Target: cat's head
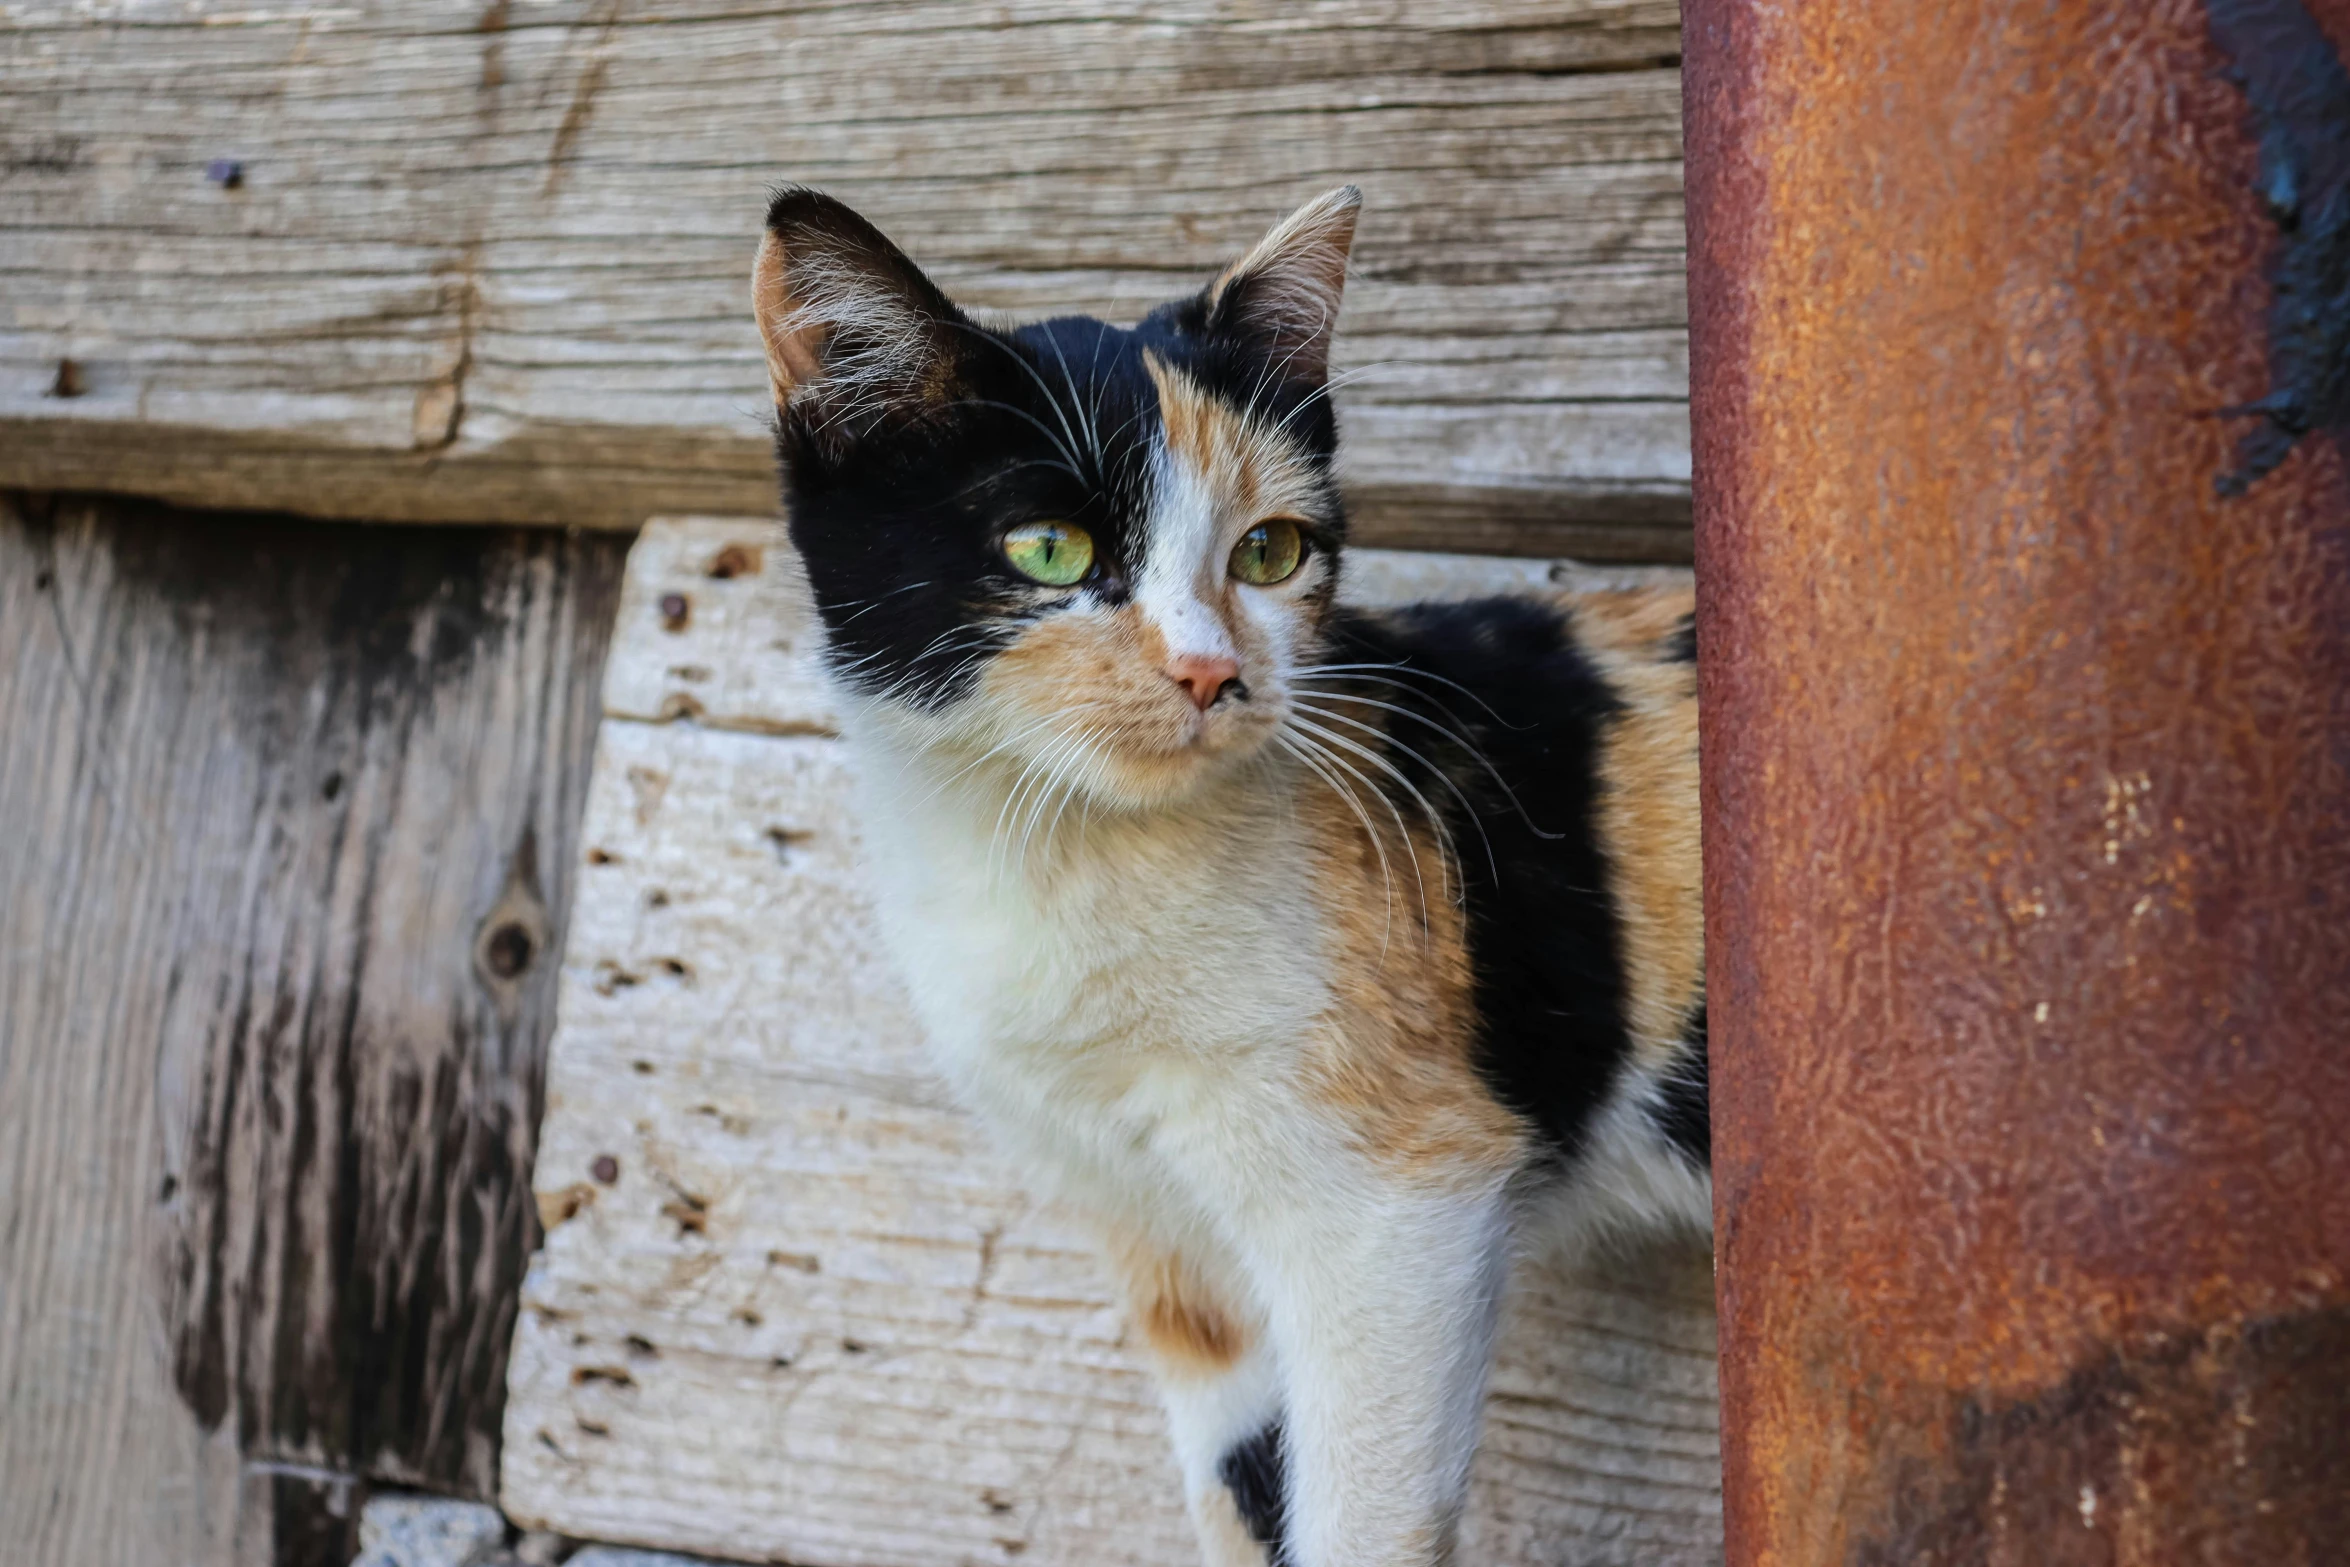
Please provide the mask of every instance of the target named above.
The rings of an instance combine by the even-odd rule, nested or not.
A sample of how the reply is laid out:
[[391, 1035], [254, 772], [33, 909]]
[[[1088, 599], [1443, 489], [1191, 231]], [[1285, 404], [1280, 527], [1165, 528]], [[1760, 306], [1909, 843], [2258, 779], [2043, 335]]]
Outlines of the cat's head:
[[874, 227], [829, 196], [794, 188], [775, 197], [754, 273], [754, 301], [774, 387], [785, 511], [827, 632], [830, 666], [861, 708], [914, 745], [1047, 770], [1100, 801], [1139, 807], [1180, 797], [1262, 754], [1281, 732], [1295, 675], [1318, 658], [1346, 526], [1331, 468], [1337, 434], [1324, 383], [1360, 195], [1347, 186], [1304, 206], [1195, 295], [1158, 308], [1130, 330], [1076, 315], [1010, 328], [966, 316]]

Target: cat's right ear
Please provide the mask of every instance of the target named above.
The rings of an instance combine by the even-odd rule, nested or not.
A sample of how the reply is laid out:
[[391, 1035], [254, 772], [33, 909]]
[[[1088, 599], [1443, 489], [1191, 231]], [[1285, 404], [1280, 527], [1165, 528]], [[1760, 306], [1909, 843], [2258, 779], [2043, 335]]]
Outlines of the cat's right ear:
[[939, 289], [880, 231], [841, 202], [812, 190], [792, 186], [774, 196], [753, 274], [753, 300], [779, 416], [833, 440], [851, 437], [885, 420], [945, 401], [971, 326]]

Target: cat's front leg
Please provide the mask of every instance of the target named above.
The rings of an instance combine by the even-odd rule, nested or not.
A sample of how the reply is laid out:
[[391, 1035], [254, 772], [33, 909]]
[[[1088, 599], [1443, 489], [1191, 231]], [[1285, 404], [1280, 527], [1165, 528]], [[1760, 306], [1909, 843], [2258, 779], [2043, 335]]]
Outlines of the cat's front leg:
[[1449, 1181], [1390, 1173], [1340, 1158], [1324, 1165], [1314, 1182], [1264, 1213], [1251, 1261], [1259, 1273], [1285, 1387], [1278, 1447], [1287, 1468], [1285, 1541], [1287, 1567], [1431, 1567], [1449, 1561], [1479, 1430], [1508, 1246], [1506, 1181], [1493, 1177]]
[[1128, 1227], [1108, 1227], [1106, 1252], [1125, 1295], [1128, 1319], [1152, 1363], [1180, 1467], [1188, 1506], [1207, 1567], [1288, 1567], [1280, 1546], [1284, 1502], [1280, 1442], [1281, 1385], [1266, 1325], [1223, 1247], [1196, 1235], [1179, 1242]]

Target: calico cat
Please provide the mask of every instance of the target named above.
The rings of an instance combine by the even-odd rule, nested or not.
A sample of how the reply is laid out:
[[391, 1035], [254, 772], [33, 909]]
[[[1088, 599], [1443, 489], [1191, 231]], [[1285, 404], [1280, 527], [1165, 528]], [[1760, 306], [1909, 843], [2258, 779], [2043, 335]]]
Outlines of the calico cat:
[[864, 781], [863, 816], [886, 935], [947, 1072], [1044, 1185], [1092, 1216], [1156, 1369], [1205, 1558], [1218, 1567], [1420, 1567], [1448, 1559], [1478, 1432], [1499, 1291], [1528, 1237], [1709, 1223], [1692, 620], [1684, 592], [1510, 598], [1367, 614], [1339, 602], [1345, 540], [1326, 367], [1360, 197], [1347, 187], [1304, 206], [1206, 287], [1125, 329], [1074, 316], [1009, 329], [966, 317], [882, 234], [836, 200], [799, 188], [775, 196], [754, 273], [755, 310], [773, 380], [783, 497]]

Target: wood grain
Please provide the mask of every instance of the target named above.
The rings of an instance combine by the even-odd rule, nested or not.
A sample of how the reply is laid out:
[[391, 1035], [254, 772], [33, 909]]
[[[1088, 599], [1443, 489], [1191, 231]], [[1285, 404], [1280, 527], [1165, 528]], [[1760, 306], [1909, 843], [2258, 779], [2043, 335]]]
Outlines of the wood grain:
[[314, 1563], [347, 1535], [356, 1476], [484, 1494], [493, 1488], [507, 1339], [535, 1217], [527, 1196], [551, 993], [623, 540], [542, 532], [365, 528], [10, 498], [0, 512], [0, 1004], [0, 1559], [48, 1564]]
[[[806, 663], [811, 646], [790, 556], [771, 524], [704, 517], [652, 523], [631, 555], [582, 837], [581, 889], [566, 951], [535, 1190], [549, 1233], [526, 1281], [507, 1412], [503, 1500], [517, 1520], [575, 1535], [812, 1567], [923, 1567], [1015, 1561], [1022, 1567], [1169, 1567], [1194, 1561], [1158, 1409], [1084, 1235], [1067, 1216], [1036, 1202], [939, 1086], [875, 932], [858, 859], [854, 773]], [[1512, 1303], [1463, 1563], [1708, 1564], [1721, 1556], [1710, 1271], [1701, 1251], [1611, 1260], [1573, 1276], [1537, 1268]], [[1364, 555], [1357, 581], [1374, 598], [1550, 582], [1546, 563]]]
[[652, 510], [770, 508], [762, 362], [747, 318], [745, 276], [770, 183], [819, 183], [873, 215], [963, 300], [993, 312], [1134, 314], [1201, 281], [1294, 202], [1350, 179], [1369, 196], [1341, 345], [1348, 484], [1367, 543], [1685, 560], [1688, 474], [1676, 7], [1668, 0], [1326, 0], [1322, 3], [885, 0], [359, 0], [345, 7], [253, 7], [240, 0], [30, 0], [0, 17], [0, 483], [98, 487], [331, 516], [632, 526]]

